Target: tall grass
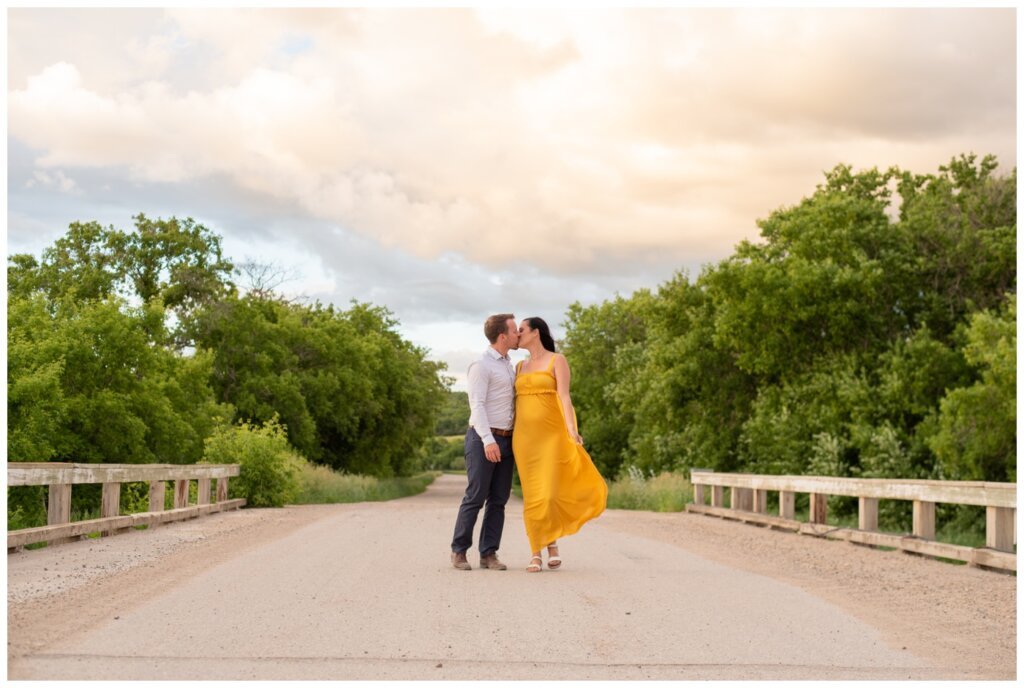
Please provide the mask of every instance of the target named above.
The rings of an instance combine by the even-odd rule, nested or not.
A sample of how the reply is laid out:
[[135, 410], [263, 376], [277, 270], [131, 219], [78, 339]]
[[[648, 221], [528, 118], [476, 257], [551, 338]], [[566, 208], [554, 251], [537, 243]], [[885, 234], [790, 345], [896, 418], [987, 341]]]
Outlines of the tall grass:
[[692, 501], [692, 486], [684, 475], [670, 472], [664, 472], [654, 477], [644, 477], [640, 471], [632, 469], [628, 474], [609, 484], [607, 507], [615, 509], [642, 510], [661, 512], [675, 512], [683, 510], [686, 504]]
[[323, 466], [315, 466], [304, 462], [298, 474], [298, 494], [292, 503], [297, 504], [323, 504], [346, 503], [369, 501], [382, 501], [409, 496], [421, 493], [440, 475], [440, 471], [429, 471], [408, 477], [380, 479], [370, 476], [343, 474]]

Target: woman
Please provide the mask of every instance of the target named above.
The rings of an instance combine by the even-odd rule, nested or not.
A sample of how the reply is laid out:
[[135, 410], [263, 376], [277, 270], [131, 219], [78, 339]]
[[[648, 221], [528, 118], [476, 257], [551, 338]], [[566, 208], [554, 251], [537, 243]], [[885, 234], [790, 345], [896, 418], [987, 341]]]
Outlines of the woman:
[[569, 392], [570, 372], [565, 356], [557, 353], [548, 325], [539, 317], [523, 319], [519, 329], [519, 347], [529, 350], [530, 358], [517, 365], [515, 415], [513, 450], [523, 492], [525, 526], [533, 554], [527, 572], [540, 572], [542, 568], [541, 547], [548, 546], [548, 568], [557, 569], [562, 564], [556, 541], [558, 537], [575, 533], [587, 521], [601, 514], [606, 507], [607, 487], [583, 446]]

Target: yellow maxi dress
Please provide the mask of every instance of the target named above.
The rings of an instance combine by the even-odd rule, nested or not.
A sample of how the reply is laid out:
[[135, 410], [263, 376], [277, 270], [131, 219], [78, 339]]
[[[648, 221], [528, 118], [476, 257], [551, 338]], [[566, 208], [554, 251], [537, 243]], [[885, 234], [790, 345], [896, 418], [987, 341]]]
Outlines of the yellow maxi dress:
[[525, 373], [520, 373], [521, 363], [517, 368], [513, 450], [522, 488], [524, 505], [524, 523], [532, 551], [536, 552], [561, 537], [576, 533], [584, 523], [600, 515], [606, 508], [607, 486], [588, 453], [569, 436], [556, 388], [552, 357], [547, 369]]

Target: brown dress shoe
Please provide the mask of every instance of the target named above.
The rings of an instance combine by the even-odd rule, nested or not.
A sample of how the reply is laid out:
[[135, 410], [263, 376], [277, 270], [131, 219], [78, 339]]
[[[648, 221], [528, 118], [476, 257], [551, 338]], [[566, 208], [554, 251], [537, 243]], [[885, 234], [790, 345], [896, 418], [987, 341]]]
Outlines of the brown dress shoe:
[[451, 555], [452, 566], [457, 569], [462, 570], [471, 570], [471, 567], [464, 552], [462, 553], [453, 552]]
[[480, 568], [485, 569], [506, 570], [508, 567], [497, 558], [496, 553], [493, 553], [480, 558]]

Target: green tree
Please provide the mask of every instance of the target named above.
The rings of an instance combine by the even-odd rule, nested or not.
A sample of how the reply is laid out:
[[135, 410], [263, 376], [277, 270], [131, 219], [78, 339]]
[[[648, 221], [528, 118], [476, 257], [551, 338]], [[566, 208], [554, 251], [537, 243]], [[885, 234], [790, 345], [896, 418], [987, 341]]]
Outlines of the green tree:
[[740, 430], [756, 391], [753, 376], [738, 367], [734, 357], [713, 343], [716, 307], [704, 283], [707, 271], [693, 284], [682, 273], [661, 286], [655, 302], [649, 309], [648, 340], [643, 361], [637, 372], [629, 376], [630, 384], [618, 387], [621, 405], [635, 409], [638, 420], [630, 434], [630, 451], [626, 461], [654, 475], [664, 470], [703, 467], [726, 471], [736, 468]]
[[468, 401], [468, 396], [467, 392], [448, 391], [444, 398], [435, 428], [435, 434], [440, 436], [463, 435], [468, 431], [468, 424], [470, 412]]
[[140, 214], [134, 217], [134, 231], [126, 232], [111, 227], [105, 228], [94, 222], [70, 224], [68, 232], [43, 251], [41, 262], [25, 253], [9, 257], [8, 276], [10, 293], [22, 296], [41, 291], [52, 301], [69, 296], [80, 302], [102, 300], [115, 295], [146, 304], [159, 303], [178, 322], [175, 331], [169, 334], [158, 322], [151, 330], [150, 337], [164, 337], [173, 333], [179, 348], [191, 345], [191, 319], [199, 307], [213, 303], [235, 291], [230, 279], [232, 264], [222, 256], [220, 236], [190, 218], [182, 220], [176, 218], [152, 220]]
[[335, 457], [347, 455], [347, 468], [353, 471], [381, 476], [408, 475], [416, 468], [423, 445], [433, 434], [439, 406], [451, 381], [443, 376], [444, 364], [428, 360], [426, 351], [401, 338], [396, 330], [398, 323], [386, 308], [355, 303], [343, 314], [346, 321], [355, 327], [359, 342], [363, 348], [362, 361], [370, 367], [367, 375], [372, 384], [369, 401], [363, 404], [358, 431], [332, 447]]
[[813, 195], [794, 207], [778, 210], [759, 223], [765, 243], [742, 242], [734, 255], [703, 276], [716, 307], [714, 344], [735, 356], [738, 366], [770, 383], [813, 369], [819, 359], [846, 353], [876, 355], [889, 339], [907, 331], [910, 327], [905, 308], [901, 307], [905, 292], [912, 291], [908, 281], [911, 267], [904, 242], [898, 232], [894, 232], [886, 212], [890, 197], [888, 185], [893, 173], [880, 174], [875, 169], [854, 176], [847, 166], [837, 166]]
[[566, 336], [561, 348], [572, 366], [571, 392], [581, 434], [585, 438], [587, 449], [599, 470], [606, 476], [614, 476], [623, 462], [634, 421], [632, 409], [624, 408], [616, 398], [615, 386], [628, 380], [628, 371], [646, 337], [645, 309], [651, 298], [649, 292], [641, 290], [628, 299], [620, 297], [595, 306], [584, 307], [577, 302], [570, 305], [565, 322]]
[[65, 351], [58, 327], [44, 298], [38, 294], [23, 298], [13, 298], [8, 300], [8, 368], [7, 383], [8, 415], [7, 438], [8, 461], [41, 462], [49, 460], [57, 454], [58, 438], [66, 422], [67, 410], [62, 381], [65, 367]]
[[9, 299], [8, 344], [11, 355], [8, 361], [8, 452], [12, 460], [55, 460], [76, 462], [193, 463], [202, 455], [202, 440], [213, 429], [213, 418], [226, 412], [215, 403], [207, 381], [212, 359], [203, 353], [187, 359], [150, 342], [149, 331], [164, 318], [159, 302], [131, 309], [115, 296], [93, 302], [79, 302], [68, 296], [51, 303], [41, 294]]
[[[1016, 412], [1006, 411], [1011, 367], [987, 362], [978, 351], [1012, 350], [1006, 339], [990, 337], [967, 352], [962, 326], [977, 309], [990, 309], [1015, 288], [1016, 172], [996, 177], [994, 158], [957, 157], [933, 175], [916, 175], [896, 169], [857, 171], [843, 164], [830, 171], [812, 195], [759, 221], [761, 242], [742, 242], [731, 257], [705, 268], [695, 283], [679, 275], [637, 305], [622, 297], [584, 309], [570, 309], [567, 336], [584, 428], [588, 417], [607, 425], [611, 443], [591, 447], [607, 466], [634, 466], [647, 472], [696, 466], [775, 473], [830, 473], [879, 477], [940, 477], [944, 475], [1015, 475], [1010, 457], [1016, 434], [1006, 423]], [[602, 331], [600, 323], [630, 320], [639, 337], [621, 337]], [[982, 419], [982, 408], [1003, 409]], [[584, 435], [603, 439], [601, 429]]]
[[1016, 480], [1016, 295], [1012, 294], [998, 311], [984, 311], [971, 316], [967, 330], [964, 353], [969, 364], [977, 369], [980, 377], [973, 384], [950, 390], [942, 400], [937, 432], [928, 441], [938, 457], [947, 478], [997, 481]]
[[387, 475], [408, 473], [424, 440], [432, 435], [445, 384], [440, 377], [441, 365], [426, 360], [425, 353], [402, 339], [394, 330], [397, 324], [386, 310], [356, 303], [349, 311], [338, 311], [332, 306], [304, 306], [258, 295], [227, 298], [204, 311], [197, 321], [198, 344], [213, 353], [212, 383], [219, 400], [234, 405], [238, 421], [262, 423], [278, 415], [287, 429], [289, 442], [308, 459], [341, 470]]
[[[205, 258], [219, 252], [219, 238], [187, 221], [181, 233], [199, 241], [184, 247], [165, 241], [162, 249], [149, 248], [149, 263], [161, 261], [169, 276], [158, 290], [143, 294], [134, 292], [133, 270], [144, 263], [142, 236], [157, 233], [173, 235], [177, 220], [151, 222], [141, 215], [136, 218], [136, 233], [130, 234], [94, 222], [70, 224], [68, 231], [42, 252], [41, 260], [25, 253], [8, 257], [8, 456], [11, 461], [122, 462], [193, 463], [201, 457], [203, 439], [210, 434], [219, 416], [231, 416], [231, 409], [215, 404], [208, 380], [213, 359], [205, 353], [185, 357], [165, 345], [171, 342], [165, 298], [182, 313], [198, 301], [197, 272], [218, 282], [230, 265]], [[8, 521], [16, 526], [39, 525], [46, 512], [41, 488], [17, 488], [9, 491]], [[99, 489], [85, 486], [75, 492], [77, 508], [92, 509], [98, 505]]]
[[1016, 168], [1008, 176], [998, 177], [993, 174], [998, 165], [994, 156], [985, 156], [979, 164], [975, 154], [956, 157], [935, 175], [919, 175], [901, 172], [898, 189], [902, 199], [899, 228], [909, 244], [907, 251], [915, 260], [914, 287], [906, 306], [942, 340], [948, 340], [970, 312], [996, 307], [1016, 285]]
[[122, 255], [117, 246], [123, 242], [123, 233], [113, 228], [104, 228], [95, 222], [81, 223], [75, 222], [70, 224], [68, 231], [42, 252], [42, 260], [38, 261], [32, 256], [21, 254], [9, 257], [8, 278], [10, 293], [20, 295], [41, 291], [53, 300], [69, 295], [80, 301], [102, 300], [114, 294], [123, 275]]

